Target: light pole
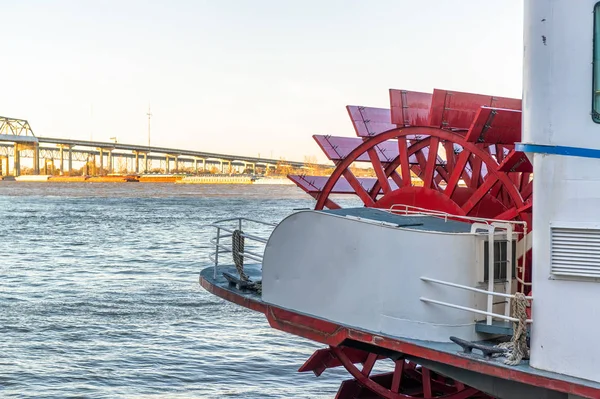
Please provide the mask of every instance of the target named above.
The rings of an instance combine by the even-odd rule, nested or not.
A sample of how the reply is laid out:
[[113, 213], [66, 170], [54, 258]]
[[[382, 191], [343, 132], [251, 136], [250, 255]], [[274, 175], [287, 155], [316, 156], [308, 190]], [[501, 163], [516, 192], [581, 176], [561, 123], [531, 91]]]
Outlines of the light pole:
[[151, 125], [150, 127], [151, 118], [152, 114], [150, 109], [150, 105], [149, 105], [147, 114], [148, 118], [148, 147], [150, 147], [150, 139]]

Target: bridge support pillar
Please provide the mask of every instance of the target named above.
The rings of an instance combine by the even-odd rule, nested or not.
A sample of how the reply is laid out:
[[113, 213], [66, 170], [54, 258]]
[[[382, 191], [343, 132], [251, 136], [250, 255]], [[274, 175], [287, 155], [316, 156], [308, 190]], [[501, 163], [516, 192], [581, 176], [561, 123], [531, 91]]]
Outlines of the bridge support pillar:
[[68, 151], [68, 171], [69, 177], [72, 173], [72, 148], [73, 147], [69, 146]]
[[165, 156], [166, 160], [165, 173], [168, 174], [170, 173], [170, 158], [167, 154], [166, 158]]
[[59, 152], [60, 160], [60, 175], [64, 175], [64, 152], [63, 146], [60, 146]]
[[4, 176], [8, 176], [9, 162], [8, 156], [0, 156], [0, 157], [1, 165], [0, 163], [1, 171], [1, 175]]
[[175, 170], [174, 171], [175, 173], [179, 173], [179, 158], [180, 157], [176, 156], [174, 158], [174, 166]]
[[139, 154], [136, 150], [135, 155], [135, 173], [138, 174], [139, 172]]
[[144, 168], [145, 173], [147, 173], [149, 172], [148, 155], [147, 153], [144, 153], [144, 158], [145, 170]]
[[104, 170], [104, 153], [102, 148], [99, 148], [99, 166], [100, 170], [99, 171], [99, 175], [102, 175]]
[[110, 175], [113, 171], [113, 158], [112, 151], [108, 151], [107, 154], [107, 166], [108, 172]]
[[13, 176], [20, 176], [20, 148], [18, 143], [14, 143], [14, 155], [13, 172]]
[[44, 159], [44, 164], [43, 171], [45, 175], [53, 175], [54, 173], [54, 160], [52, 159], [46, 159], [48, 158]]
[[40, 170], [39, 166], [40, 162], [39, 156], [40, 154], [39, 147], [39, 143], [34, 143], [33, 152], [34, 175], [38, 175], [40, 174]]

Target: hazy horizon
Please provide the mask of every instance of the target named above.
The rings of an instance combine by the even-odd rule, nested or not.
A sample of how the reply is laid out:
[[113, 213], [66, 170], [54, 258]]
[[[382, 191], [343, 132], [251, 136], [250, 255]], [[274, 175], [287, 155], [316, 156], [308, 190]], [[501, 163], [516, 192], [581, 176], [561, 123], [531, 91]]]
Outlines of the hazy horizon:
[[0, 2], [4, 16], [0, 31], [6, 58], [1, 67], [4, 94], [0, 99], [0, 115], [28, 119], [36, 135], [108, 142], [111, 136], [124, 143], [147, 144], [147, 114], [149, 103], [152, 111], [151, 145], [242, 155], [302, 160], [304, 156], [317, 156], [320, 162], [326, 160], [311, 136], [315, 134], [354, 135], [345, 105], [388, 107], [388, 88], [428, 91], [439, 88], [521, 98], [523, 0], [495, 2], [438, 0], [408, 1], [308, 1], [297, 3], [270, 0], [252, 1], [141, 1], [89, 3], [66, 0], [50, 4], [40, 1]]

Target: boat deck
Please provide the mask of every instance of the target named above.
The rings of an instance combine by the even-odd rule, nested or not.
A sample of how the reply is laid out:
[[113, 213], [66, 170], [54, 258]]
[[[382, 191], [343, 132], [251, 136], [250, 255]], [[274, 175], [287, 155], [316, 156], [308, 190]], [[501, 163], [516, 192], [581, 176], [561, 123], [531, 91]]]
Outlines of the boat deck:
[[[531, 367], [526, 359], [516, 366], [505, 365], [502, 358], [485, 359], [476, 348], [472, 353], [465, 353], [460, 346], [452, 342], [431, 342], [391, 336], [381, 336], [377, 331], [364, 331], [352, 326], [341, 325], [327, 320], [320, 320], [308, 315], [302, 315], [287, 309], [282, 309], [262, 301], [260, 294], [254, 291], [237, 289], [223, 276], [223, 272], [238, 276], [235, 266], [220, 266], [215, 280], [213, 266], [203, 269], [200, 274], [200, 284], [208, 291], [227, 300], [265, 314], [273, 327], [330, 345], [341, 344], [349, 339], [362, 342], [400, 352], [406, 355], [437, 362], [501, 378], [515, 380], [528, 384], [544, 387], [551, 387], [559, 391], [580, 395], [584, 397], [600, 397], [600, 383], [537, 369]], [[246, 264], [243, 268], [253, 282], [261, 279], [260, 264]], [[501, 329], [505, 333], [510, 332], [510, 326], [504, 323], [496, 323], [496, 330], [491, 326], [480, 327], [496, 334]], [[477, 342], [484, 345], [496, 345], [498, 340]], [[319, 326], [323, 326], [323, 331], [318, 331]]]
[[324, 210], [320, 212], [341, 216], [347, 216], [381, 222], [394, 225], [398, 227], [418, 230], [451, 233], [470, 233], [471, 229], [471, 223], [463, 222], [449, 219], [445, 220], [443, 218], [425, 215], [401, 215], [388, 212], [380, 209], [363, 207], [364, 208], [344, 208], [329, 210]]

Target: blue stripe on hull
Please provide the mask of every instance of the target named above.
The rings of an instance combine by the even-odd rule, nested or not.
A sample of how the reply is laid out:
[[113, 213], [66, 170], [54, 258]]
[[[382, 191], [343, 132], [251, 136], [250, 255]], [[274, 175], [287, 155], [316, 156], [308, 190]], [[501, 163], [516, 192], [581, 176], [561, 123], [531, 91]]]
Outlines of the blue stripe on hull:
[[515, 150], [528, 153], [539, 153], [572, 156], [591, 158], [600, 158], [600, 150], [596, 149], [561, 146], [553, 146], [519, 143], [515, 143]]

